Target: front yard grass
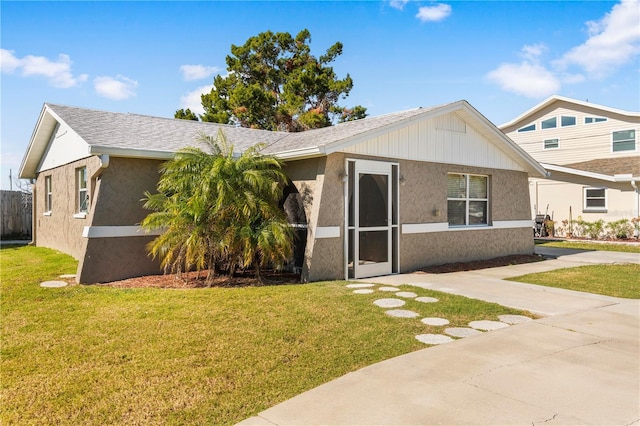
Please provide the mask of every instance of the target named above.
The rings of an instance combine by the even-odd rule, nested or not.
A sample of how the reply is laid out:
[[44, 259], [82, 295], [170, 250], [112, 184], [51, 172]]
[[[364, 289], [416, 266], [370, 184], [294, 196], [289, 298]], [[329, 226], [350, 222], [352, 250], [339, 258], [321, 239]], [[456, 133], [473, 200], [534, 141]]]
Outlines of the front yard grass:
[[[391, 318], [371, 302], [389, 296], [378, 294], [356, 295], [341, 282], [327, 282], [298, 285], [178, 290], [160, 289], [121, 289], [112, 287], [71, 285], [63, 288], [41, 288], [38, 283], [75, 271], [76, 261], [65, 255], [35, 246], [0, 249], [1, 307], [1, 424], [127, 424], [233, 424], [296, 395], [349, 372], [389, 358], [426, 347], [415, 339], [416, 334], [441, 332], [441, 328], [423, 325], [418, 319]], [[484, 302], [412, 287], [405, 288], [421, 295], [441, 298], [437, 304], [408, 301], [406, 307], [426, 316], [442, 316], [451, 320], [451, 326], [463, 326], [474, 320], [497, 320], [497, 315], [527, 313]]]
[[624, 298], [640, 299], [640, 264], [610, 264], [608, 265], [594, 265], [572, 268], [561, 269], [547, 272], [530, 274], [509, 278], [509, 280], [546, 286], [580, 291]]

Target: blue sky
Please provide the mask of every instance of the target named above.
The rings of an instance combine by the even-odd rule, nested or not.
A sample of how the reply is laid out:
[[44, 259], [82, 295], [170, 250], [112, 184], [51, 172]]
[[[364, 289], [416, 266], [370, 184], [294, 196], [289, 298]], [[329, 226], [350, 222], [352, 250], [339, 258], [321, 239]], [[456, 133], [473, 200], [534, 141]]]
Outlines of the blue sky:
[[343, 53], [333, 65], [340, 78], [350, 73], [355, 86], [343, 106], [364, 105], [372, 115], [466, 99], [497, 126], [516, 117], [553, 93], [625, 110], [640, 111], [640, 0], [604, 1], [393, 1], [177, 2], [159, 1], [125, 2], [16, 2], [0, 1], [1, 86], [0, 90], [1, 188], [9, 189], [9, 169], [15, 177], [44, 102], [115, 111], [170, 117], [181, 107], [199, 108], [199, 94], [208, 90], [215, 74], [226, 74], [225, 59], [231, 44], [243, 44], [248, 38], [266, 30], [296, 34], [303, 28], [311, 30], [311, 50], [317, 57], [338, 40], [344, 44]]

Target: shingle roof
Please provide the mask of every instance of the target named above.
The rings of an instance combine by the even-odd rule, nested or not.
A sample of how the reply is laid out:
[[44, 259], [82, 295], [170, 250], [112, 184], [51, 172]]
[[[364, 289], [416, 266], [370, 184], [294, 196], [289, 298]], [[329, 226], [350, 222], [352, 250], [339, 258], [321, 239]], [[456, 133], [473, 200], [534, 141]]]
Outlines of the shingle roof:
[[51, 104], [46, 105], [77, 133], [89, 145], [112, 148], [175, 152], [182, 148], [194, 145], [199, 134], [216, 135], [219, 129], [223, 129], [225, 134], [236, 150], [241, 151], [259, 142], [271, 144], [287, 135], [286, 133], [243, 128], [219, 124], [157, 117], [126, 113], [117, 113]]
[[564, 167], [571, 168], [578, 170], [612, 176], [615, 175], [630, 174], [634, 176], [640, 176], [640, 156], [634, 156], [630, 157], [625, 157], [605, 159], [599, 159], [564, 165]]

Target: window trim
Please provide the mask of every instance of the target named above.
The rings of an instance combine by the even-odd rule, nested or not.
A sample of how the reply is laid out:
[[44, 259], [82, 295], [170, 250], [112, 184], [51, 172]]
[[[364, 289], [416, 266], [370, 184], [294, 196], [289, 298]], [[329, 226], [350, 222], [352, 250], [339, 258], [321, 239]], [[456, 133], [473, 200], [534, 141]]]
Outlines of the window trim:
[[[540, 120], [540, 130], [544, 131], [547, 130], [551, 130], [559, 128], [558, 123], [558, 116], [553, 116], [543, 119]], [[554, 125], [551, 127], [544, 127], [544, 122], [551, 121], [549, 120], [554, 120]]]
[[[560, 115], [560, 128], [571, 127], [577, 126], [578, 124], [578, 120], [577, 116], [573, 115]], [[575, 122], [574, 123], [574, 124], [563, 125], [562, 123], [562, 119], [564, 118], [573, 118]]]
[[[448, 179], [450, 175], [456, 175], [465, 176], [466, 184], [466, 193], [464, 198], [456, 197], [449, 197], [447, 193], [447, 223], [449, 229], [470, 228], [489, 227], [491, 226], [490, 213], [490, 176], [488, 175], [471, 173], [453, 172], [447, 172], [447, 185], [448, 183]], [[465, 225], [460, 225], [456, 224], [454, 225], [450, 224], [448, 214], [448, 201], [465, 201]], [[486, 212], [485, 223], [475, 224], [469, 224], [469, 207], [471, 202], [474, 201], [486, 202]], [[471, 198], [469, 195], [470, 187], [469, 182], [471, 176], [476, 176], [486, 178], [486, 198]]]
[[[630, 129], [620, 130], [615, 130], [611, 132], [611, 153], [618, 153], [637, 152], [638, 148], [638, 143], [637, 132], [635, 128]], [[614, 134], [622, 132], [633, 132], [633, 136], [634, 148], [625, 150], [615, 150], [614, 147], [616, 143], [627, 142], [632, 139], [628, 139], [623, 141], [614, 141]]]
[[[89, 188], [87, 171], [87, 167], [83, 166], [76, 169], [76, 174], [75, 208], [75, 212], [74, 217], [81, 218], [85, 218], [89, 211]], [[86, 202], [85, 209], [82, 208], [83, 204], [83, 201]], [[81, 185], [84, 183], [84, 186]]]
[[531, 124], [524, 126], [520, 128], [515, 132], [519, 133], [522, 133], [527, 132], [536, 131], [537, 128], [536, 123], [531, 123]]
[[[607, 187], [583, 187], [583, 212], [588, 213], [606, 213], [608, 210], [608, 204]], [[587, 197], [588, 190], [604, 190], [604, 197]], [[592, 200], [597, 199], [604, 199], [604, 206], [591, 206], [593, 207], [588, 206], [588, 200]]]
[[[594, 124], [603, 123], [608, 121], [608, 119], [607, 117], [595, 116], [585, 116], [583, 119], [583, 123], [586, 125], [590, 125]], [[587, 119], [591, 119], [594, 121], [590, 122], [587, 122]]]
[[[560, 148], [559, 143], [559, 138], [553, 138], [551, 139], [547, 139], [543, 140], [543, 150], [547, 150], [558, 149]], [[555, 141], [555, 146], [551, 146], [549, 147], [547, 146], [547, 142], [553, 142], [551, 141]]]
[[44, 216], [50, 216], [52, 212], [52, 200], [53, 196], [52, 187], [52, 175], [47, 175], [44, 177], [45, 187], [45, 209]]

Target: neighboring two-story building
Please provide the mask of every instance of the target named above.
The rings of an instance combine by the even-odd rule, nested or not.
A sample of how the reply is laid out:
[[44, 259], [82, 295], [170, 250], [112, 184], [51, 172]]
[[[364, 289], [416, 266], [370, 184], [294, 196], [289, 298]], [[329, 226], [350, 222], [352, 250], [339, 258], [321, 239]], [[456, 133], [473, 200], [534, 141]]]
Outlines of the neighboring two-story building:
[[552, 96], [513, 120], [499, 127], [504, 133], [540, 163], [550, 174], [547, 179], [533, 177], [529, 180], [532, 215], [549, 214], [559, 225], [564, 220], [581, 218], [588, 222], [594, 222], [601, 219], [608, 223], [622, 219], [631, 219], [639, 216], [640, 154], [638, 135], [640, 128], [640, 112], [630, 112], [559, 96]]

